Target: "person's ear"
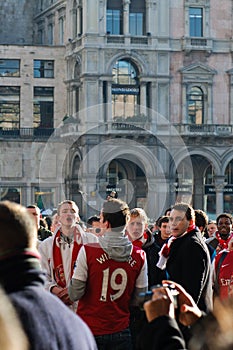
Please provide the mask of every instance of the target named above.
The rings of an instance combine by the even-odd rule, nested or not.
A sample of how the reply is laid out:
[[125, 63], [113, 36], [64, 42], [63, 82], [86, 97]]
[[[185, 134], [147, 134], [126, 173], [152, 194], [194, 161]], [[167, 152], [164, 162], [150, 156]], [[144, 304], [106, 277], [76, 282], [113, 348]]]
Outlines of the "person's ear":
[[111, 228], [111, 226], [108, 220], [105, 220], [103, 223], [104, 228], [107, 229]]

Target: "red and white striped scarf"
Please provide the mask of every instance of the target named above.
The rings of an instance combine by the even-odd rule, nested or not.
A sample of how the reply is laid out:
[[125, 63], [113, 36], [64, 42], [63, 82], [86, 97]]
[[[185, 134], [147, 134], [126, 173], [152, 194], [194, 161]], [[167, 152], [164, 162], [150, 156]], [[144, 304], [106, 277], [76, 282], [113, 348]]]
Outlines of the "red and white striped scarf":
[[[67, 287], [66, 286], [66, 281], [64, 272], [64, 268], [62, 258], [60, 246], [61, 239], [61, 232], [62, 231], [58, 230], [54, 239], [53, 244], [53, 250], [54, 272], [54, 277], [57, 284], [63, 288]], [[75, 230], [74, 235], [74, 237], [72, 255], [70, 270], [70, 277], [72, 277], [74, 268], [78, 253], [82, 245], [81, 240], [82, 242], [81, 235], [76, 228]]]
[[164, 244], [161, 249], [159, 253], [159, 258], [158, 262], [156, 266], [163, 270], [166, 268], [167, 261], [169, 257], [170, 251], [170, 247], [174, 240], [182, 237], [189, 232], [195, 229], [196, 226], [193, 224], [191, 224], [188, 228], [186, 232], [184, 232], [181, 236], [177, 237], [172, 236], [168, 239], [167, 243]]

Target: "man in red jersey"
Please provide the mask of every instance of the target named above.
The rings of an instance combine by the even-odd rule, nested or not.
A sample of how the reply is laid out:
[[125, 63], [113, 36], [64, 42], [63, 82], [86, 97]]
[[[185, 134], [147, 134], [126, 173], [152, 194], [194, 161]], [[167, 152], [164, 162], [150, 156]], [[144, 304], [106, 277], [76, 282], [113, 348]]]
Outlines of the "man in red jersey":
[[130, 313], [129, 308], [131, 303], [137, 303], [137, 297], [138, 293], [147, 291], [147, 264], [145, 252], [138, 247], [132, 245], [125, 233], [125, 229], [130, 217], [130, 212], [127, 204], [119, 199], [111, 198], [104, 202], [103, 208], [100, 215], [100, 222], [104, 231], [104, 236], [99, 237], [99, 243], [90, 244], [82, 247], [77, 258], [76, 267], [69, 288], [69, 293], [70, 299], [74, 301], [79, 300], [77, 313], [88, 324], [96, 339], [98, 349], [107, 349], [130, 350], [132, 347], [129, 326], [129, 319]]
[[219, 296], [220, 299], [226, 299], [233, 296], [233, 239], [232, 237], [228, 244], [228, 248], [223, 250], [215, 257], [214, 264], [213, 278], [214, 282], [214, 294], [215, 296]]

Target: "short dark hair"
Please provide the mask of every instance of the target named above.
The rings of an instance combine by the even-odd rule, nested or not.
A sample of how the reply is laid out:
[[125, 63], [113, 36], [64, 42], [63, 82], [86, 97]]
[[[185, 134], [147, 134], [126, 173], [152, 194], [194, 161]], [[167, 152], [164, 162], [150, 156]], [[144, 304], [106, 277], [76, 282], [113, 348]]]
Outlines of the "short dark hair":
[[169, 221], [169, 216], [163, 216], [159, 218], [157, 224], [158, 227], [161, 227], [162, 225], [162, 223], [168, 223]]
[[92, 215], [94, 216], [90, 216], [87, 220], [87, 227], [91, 227], [93, 222], [99, 222], [100, 221], [100, 217], [96, 215]]
[[221, 217], [222, 218], [228, 218], [230, 220], [231, 224], [233, 223], [233, 219], [231, 214], [229, 213], [221, 213], [216, 219], [216, 223], [218, 226], [218, 223]]
[[195, 212], [191, 205], [187, 204], [189, 203], [179, 202], [181, 203], [177, 203], [172, 206], [172, 209], [180, 211], [185, 212], [186, 219], [189, 220], [194, 220], [195, 222]]
[[113, 231], [121, 231], [125, 227], [128, 222], [130, 218], [130, 211], [128, 205], [123, 201], [119, 199], [111, 198], [108, 199], [108, 200], [104, 202], [102, 210], [103, 220], [104, 222], [107, 221], [109, 222]]
[[206, 213], [203, 210], [197, 209], [195, 211], [195, 223], [197, 227], [203, 227], [204, 230], [208, 224], [208, 217]]

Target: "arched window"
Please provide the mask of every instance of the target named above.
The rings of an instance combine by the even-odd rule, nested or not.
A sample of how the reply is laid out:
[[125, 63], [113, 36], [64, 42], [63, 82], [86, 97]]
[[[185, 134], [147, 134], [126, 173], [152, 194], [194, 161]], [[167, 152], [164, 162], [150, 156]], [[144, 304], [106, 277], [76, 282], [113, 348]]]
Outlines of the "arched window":
[[202, 124], [204, 119], [204, 96], [203, 91], [200, 87], [194, 86], [190, 89], [190, 91], [188, 95], [188, 123], [195, 124]]
[[225, 174], [225, 181], [229, 184], [233, 185], [233, 160], [231, 160], [226, 169]]
[[138, 72], [136, 67], [128, 60], [120, 60], [115, 63], [112, 72], [113, 77], [112, 90], [112, 97], [113, 113], [113, 117], [122, 117], [124, 118], [136, 116], [138, 114], [140, 101], [139, 95]]

